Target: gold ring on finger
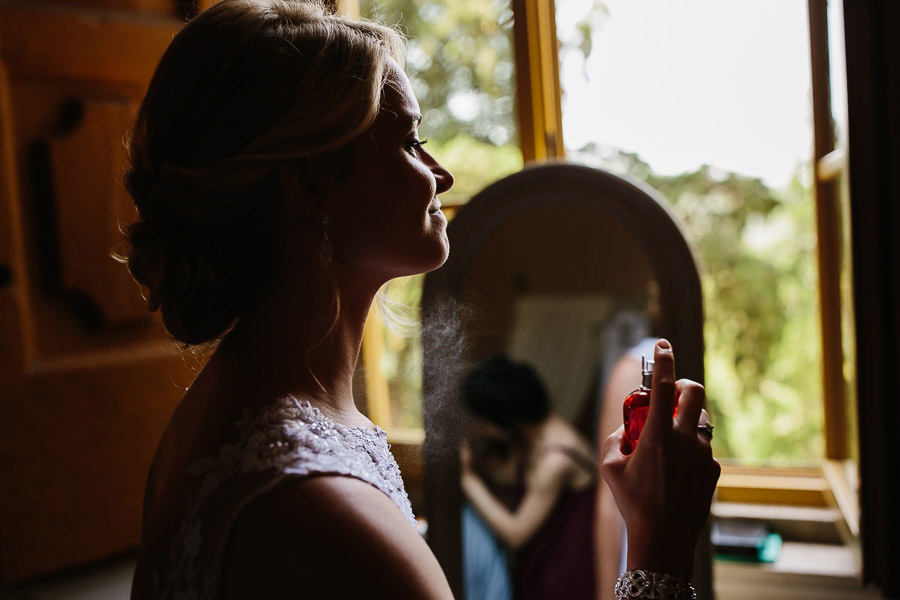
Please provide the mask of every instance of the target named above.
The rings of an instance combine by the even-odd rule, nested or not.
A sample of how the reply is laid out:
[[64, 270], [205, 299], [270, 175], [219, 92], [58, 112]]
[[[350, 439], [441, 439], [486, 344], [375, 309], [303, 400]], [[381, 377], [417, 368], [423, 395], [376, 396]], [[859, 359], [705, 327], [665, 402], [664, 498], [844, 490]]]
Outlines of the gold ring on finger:
[[714, 426], [708, 423], [707, 424], [697, 425], [698, 432], [706, 436], [708, 441], [712, 441], [713, 435]]

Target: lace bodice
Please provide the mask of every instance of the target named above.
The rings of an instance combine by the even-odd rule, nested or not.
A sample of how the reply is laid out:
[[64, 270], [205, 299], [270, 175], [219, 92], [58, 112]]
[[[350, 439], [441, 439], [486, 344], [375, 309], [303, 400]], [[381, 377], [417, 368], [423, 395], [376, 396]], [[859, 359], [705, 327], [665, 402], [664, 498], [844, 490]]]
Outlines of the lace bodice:
[[335, 474], [357, 478], [374, 486], [389, 496], [414, 527], [415, 521], [397, 464], [390, 452], [385, 431], [379, 428], [349, 427], [334, 422], [308, 403], [288, 397], [263, 414], [251, 417], [247, 413], [238, 424], [239, 442], [221, 448], [217, 456], [198, 461], [189, 468], [190, 475], [197, 478], [196, 494], [192, 497], [179, 534], [172, 546], [171, 569], [164, 585], [157, 578], [155, 598], [184, 600], [215, 597], [226, 543], [232, 526], [240, 513], [248, 504], [287, 480], [318, 474]]

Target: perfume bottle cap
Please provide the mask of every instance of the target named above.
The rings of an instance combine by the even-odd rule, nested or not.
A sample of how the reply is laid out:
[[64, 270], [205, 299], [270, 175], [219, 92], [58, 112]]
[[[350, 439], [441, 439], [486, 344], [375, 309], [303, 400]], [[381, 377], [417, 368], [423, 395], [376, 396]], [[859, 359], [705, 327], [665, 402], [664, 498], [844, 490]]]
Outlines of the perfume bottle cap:
[[651, 388], [652, 380], [652, 376], [654, 368], [654, 362], [646, 360], [645, 356], [642, 354], [642, 386], [646, 388]]

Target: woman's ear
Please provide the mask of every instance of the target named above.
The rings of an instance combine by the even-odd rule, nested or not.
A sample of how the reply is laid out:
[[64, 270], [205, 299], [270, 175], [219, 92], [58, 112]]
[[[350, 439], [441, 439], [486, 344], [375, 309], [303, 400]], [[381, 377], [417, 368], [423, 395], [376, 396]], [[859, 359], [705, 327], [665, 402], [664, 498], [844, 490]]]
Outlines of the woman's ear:
[[312, 174], [310, 166], [306, 161], [286, 161], [278, 167], [277, 176], [279, 184], [288, 212], [298, 216], [311, 223], [324, 200], [320, 193], [321, 187]]
[[285, 161], [278, 167], [277, 174], [280, 188], [286, 198], [293, 201], [302, 201], [306, 195], [304, 188], [306, 187], [302, 182], [305, 178], [304, 167], [297, 161]]
[[332, 183], [334, 166], [330, 161], [322, 160], [318, 157], [314, 157], [301, 160], [285, 161], [278, 169], [278, 176], [280, 185], [285, 196], [293, 200], [304, 200], [316, 206], [323, 201]]

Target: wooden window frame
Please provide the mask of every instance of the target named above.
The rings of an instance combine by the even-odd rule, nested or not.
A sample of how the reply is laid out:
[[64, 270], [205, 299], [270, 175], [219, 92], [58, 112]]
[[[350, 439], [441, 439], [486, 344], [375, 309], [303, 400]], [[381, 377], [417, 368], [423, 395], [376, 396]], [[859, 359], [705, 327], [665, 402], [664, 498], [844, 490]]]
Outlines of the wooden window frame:
[[848, 384], [844, 372], [845, 355], [842, 344], [828, 342], [843, 339], [842, 301], [840, 284], [841, 260], [843, 254], [841, 209], [838, 185], [838, 180], [846, 171], [846, 151], [836, 147], [835, 125], [832, 113], [827, 9], [829, 0], [808, 0], [810, 36], [814, 138], [813, 170], [816, 210], [820, 318], [822, 361], [822, 376], [825, 423], [824, 435], [826, 460], [844, 460], [849, 458], [847, 396]]
[[514, 19], [514, 40], [517, 86], [517, 104], [520, 145], [525, 163], [564, 158], [565, 154], [562, 132], [561, 99], [561, 88], [559, 78], [558, 43], [556, 31], [556, 13], [554, 0], [512, 0]]

